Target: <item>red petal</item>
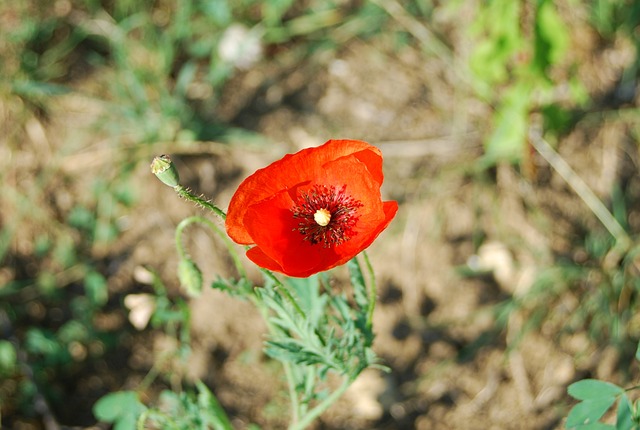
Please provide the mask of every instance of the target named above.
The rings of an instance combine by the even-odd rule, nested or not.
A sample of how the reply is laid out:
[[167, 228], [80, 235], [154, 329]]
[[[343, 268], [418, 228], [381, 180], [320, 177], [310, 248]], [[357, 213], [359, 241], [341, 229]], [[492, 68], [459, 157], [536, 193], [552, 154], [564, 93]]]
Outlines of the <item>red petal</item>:
[[[290, 267], [284, 268], [277, 262], [265, 254], [260, 248], [256, 246], [248, 250], [246, 254], [255, 264], [266, 269], [282, 273], [294, 277], [307, 277], [319, 272], [329, 270], [340, 265], [344, 264], [356, 255], [344, 255], [339, 259], [319, 270], [312, 268], [304, 270], [302, 269], [295, 270]], [[377, 228], [364, 244], [363, 250], [367, 248], [389, 224], [396, 214], [398, 207], [397, 202], [393, 201], [383, 202], [385, 217], [383, 222]]]
[[265, 261], [264, 256], [268, 257], [274, 264], [269, 263], [271, 268], [291, 276], [301, 276], [305, 273], [315, 273], [323, 270], [338, 259], [332, 249], [310, 244], [297, 230], [298, 222], [294, 217], [290, 209], [294, 205], [288, 191], [282, 191], [271, 198], [251, 206], [246, 212], [245, 223], [248, 231], [259, 249], [260, 253], [253, 248], [247, 255]]
[[382, 157], [379, 150], [365, 142], [354, 140], [330, 140], [319, 147], [306, 149], [294, 154], [290, 154], [266, 167], [257, 171], [242, 182], [233, 197], [229, 205], [226, 223], [227, 232], [234, 241], [241, 244], [250, 244], [255, 242], [244, 226], [244, 219], [247, 209], [250, 205], [261, 201], [282, 190], [290, 189], [302, 183], [315, 179], [323, 170], [325, 163], [347, 156], [354, 156], [364, 165], [375, 182], [380, 185], [383, 179], [382, 170]]
[[314, 184], [333, 186], [339, 189], [346, 184], [345, 192], [364, 205], [358, 211], [359, 221], [353, 229], [357, 234], [348, 241], [340, 245], [328, 248], [318, 244], [311, 244], [297, 230], [299, 221], [294, 218], [291, 210], [295, 203], [292, 197], [299, 190], [282, 190], [269, 198], [246, 208], [243, 226], [257, 247], [246, 253], [252, 260], [263, 267], [282, 272], [291, 276], [305, 276], [322, 271], [328, 270], [349, 260], [371, 244], [392, 219], [397, 209], [397, 203], [383, 204], [380, 198], [379, 185], [370, 173], [367, 166], [353, 154], [325, 164], [314, 183], [305, 184], [301, 188], [313, 187]]

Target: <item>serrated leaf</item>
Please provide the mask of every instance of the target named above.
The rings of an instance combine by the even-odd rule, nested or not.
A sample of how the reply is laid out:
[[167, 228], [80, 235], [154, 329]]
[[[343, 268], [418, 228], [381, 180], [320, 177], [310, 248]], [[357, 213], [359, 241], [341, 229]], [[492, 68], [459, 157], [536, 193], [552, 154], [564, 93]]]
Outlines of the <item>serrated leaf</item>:
[[568, 388], [568, 394], [579, 400], [585, 400], [602, 398], [615, 397], [625, 392], [624, 389], [608, 382], [592, 379], [585, 379], [571, 384]]
[[314, 352], [304, 348], [304, 346], [295, 341], [288, 341], [267, 341], [266, 344], [265, 353], [272, 358], [281, 361], [287, 361], [295, 363], [314, 364], [326, 363], [322, 356]]
[[314, 275], [307, 278], [286, 278], [285, 282], [292, 287], [298, 300], [297, 301], [303, 312], [309, 316], [313, 315], [312, 319], [315, 323], [320, 312], [315, 308], [320, 304], [319, 301], [319, 279], [317, 275]]
[[356, 256], [347, 263], [348, 271], [349, 269], [350, 280], [354, 290], [354, 294], [355, 300], [358, 305], [361, 309], [367, 309], [368, 305], [368, 301], [366, 285], [362, 271], [359, 263]]
[[616, 400], [616, 397], [602, 397], [585, 400], [575, 405], [570, 411], [567, 418], [566, 427], [570, 428], [596, 423], [613, 404]]

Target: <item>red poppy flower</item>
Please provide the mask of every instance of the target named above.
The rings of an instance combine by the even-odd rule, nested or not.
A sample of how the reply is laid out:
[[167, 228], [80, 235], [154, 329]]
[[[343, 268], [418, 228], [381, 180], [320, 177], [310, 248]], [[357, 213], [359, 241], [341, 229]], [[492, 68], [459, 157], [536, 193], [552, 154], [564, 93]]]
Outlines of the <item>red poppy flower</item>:
[[397, 201], [381, 201], [380, 188], [383, 180], [381, 151], [365, 142], [353, 140], [331, 140], [319, 147], [306, 149], [294, 154], [290, 154], [268, 166], [257, 171], [242, 182], [231, 200], [226, 219], [227, 234], [238, 244], [256, 245], [247, 251], [247, 256], [260, 267], [297, 277], [306, 277], [345, 263], [370, 245], [379, 234], [386, 228], [397, 212]]

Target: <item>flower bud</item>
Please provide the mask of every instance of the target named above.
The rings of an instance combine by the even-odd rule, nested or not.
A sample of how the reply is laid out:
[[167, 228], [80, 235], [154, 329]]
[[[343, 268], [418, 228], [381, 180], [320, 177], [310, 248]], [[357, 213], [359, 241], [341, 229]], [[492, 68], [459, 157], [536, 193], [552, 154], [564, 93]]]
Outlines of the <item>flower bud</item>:
[[177, 170], [168, 155], [162, 155], [154, 158], [151, 166], [151, 170], [153, 174], [165, 184], [171, 187], [176, 187], [179, 183], [179, 176]]
[[203, 278], [202, 273], [194, 261], [185, 257], [179, 262], [178, 271], [178, 276], [181, 285], [189, 297], [197, 297], [201, 294], [202, 290]]

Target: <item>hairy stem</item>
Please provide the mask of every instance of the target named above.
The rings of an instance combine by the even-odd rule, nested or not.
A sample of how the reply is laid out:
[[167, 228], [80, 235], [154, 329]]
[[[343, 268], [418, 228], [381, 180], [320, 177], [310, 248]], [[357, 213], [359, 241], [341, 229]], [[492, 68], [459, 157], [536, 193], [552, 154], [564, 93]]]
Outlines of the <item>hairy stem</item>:
[[289, 430], [300, 430], [304, 429], [323, 413], [344, 394], [352, 382], [352, 379], [346, 377], [340, 387], [301, 418], [300, 421], [296, 422], [289, 427]]
[[182, 239], [182, 235], [185, 228], [191, 224], [196, 223], [202, 224], [206, 226], [217, 235], [221, 238], [229, 252], [235, 267], [241, 277], [246, 278], [246, 272], [238, 254], [235, 249], [233, 244], [226, 234], [214, 223], [206, 218], [198, 216], [194, 216], [183, 219], [176, 228], [175, 238], [177, 251], [181, 259], [186, 257], [186, 253]]
[[374, 269], [367, 254], [364, 250], [363, 254], [366, 266], [369, 272], [370, 284], [369, 292], [368, 296], [367, 322], [367, 329], [371, 330], [373, 322], [373, 316], [375, 308], [377, 297], [377, 286]]
[[187, 188], [181, 185], [175, 185], [174, 189], [178, 195], [187, 200], [191, 201], [197, 205], [203, 208], [207, 209], [211, 211], [224, 220], [226, 219], [226, 213], [216, 206], [209, 201], [202, 198], [194, 194]]

